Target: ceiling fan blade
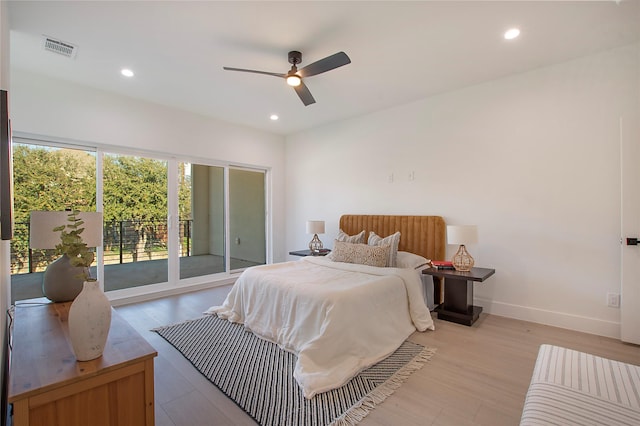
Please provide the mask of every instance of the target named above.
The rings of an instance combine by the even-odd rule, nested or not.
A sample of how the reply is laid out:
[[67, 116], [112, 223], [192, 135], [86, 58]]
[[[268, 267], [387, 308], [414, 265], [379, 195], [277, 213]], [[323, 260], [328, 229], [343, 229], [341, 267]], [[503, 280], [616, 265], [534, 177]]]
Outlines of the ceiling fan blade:
[[224, 70], [235, 71], [251, 73], [261, 74], [274, 76], [283, 78], [286, 77], [286, 74], [280, 73], [276, 73], [263, 71], [244, 69], [228, 67], [223, 67]]
[[316, 102], [310, 91], [304, 83], [305, 82], [301, 82], [299, 86], [295, 86], [294, 89], [304, 104], [306, 106], [307, 106]]
[[346, 65], [352, 62], [345, 52], [339, 52], [330, 56], [329, 56], [310, 64], [299, 70], [299, 74], [303, 77], [308, 77], [320, 74], [345, 65]]

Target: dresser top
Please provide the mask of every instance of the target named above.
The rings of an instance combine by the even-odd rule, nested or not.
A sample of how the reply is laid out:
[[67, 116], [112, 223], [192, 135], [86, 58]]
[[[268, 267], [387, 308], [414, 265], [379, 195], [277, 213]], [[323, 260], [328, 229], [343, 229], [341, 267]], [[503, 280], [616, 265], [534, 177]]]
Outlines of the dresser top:
[[71, 302], [39, 305], [16, 305], [11, 334], [11, 345], [8, 402], [27, 396], [26, 394], [36, 394], [101, 374], [137, 363], [145, 359], [151, 359], [157, 355], [155, 349], [113, 309], [110, 330], [102, 357], [89, 361], [77, 362], [69, 338], [67, 318]]

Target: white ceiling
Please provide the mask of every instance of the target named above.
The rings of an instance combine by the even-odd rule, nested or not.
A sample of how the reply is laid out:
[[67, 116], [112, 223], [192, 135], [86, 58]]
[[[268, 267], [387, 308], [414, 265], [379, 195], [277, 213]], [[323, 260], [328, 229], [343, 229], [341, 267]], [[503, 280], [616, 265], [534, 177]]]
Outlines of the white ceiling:
[[[25, 69], [55, 77], [281, 134], [288, 134], [345, 118], [357, 116], [489, 80], [567, 60], [640, 40], [640, 0], [619, 1], [503, 1], [321, 2], [117, 1], [11, 1], [8, 9], [11, 32], [11, 72]], [[302, 66], [342, 50], [350, 56], [352, 64], [304, 80], [318, 103], [305, 107], [285, 81], [270, 76], [224, 71], [223, 66], [287, 73], [287, 51], [300, 50], [303, 54]], [[77, 57], [73, 60], [42, 50], [42, 34], [78, 45]], [[521, 28], [521, 36], [513, 41], [503, 40], [502, 33], [513, 25]], [[137, 74], [132, 80], [122, 77], [118, 71], [127, 66]], [[281, 117], [276, 123], [268, 118], [273, 112]]]

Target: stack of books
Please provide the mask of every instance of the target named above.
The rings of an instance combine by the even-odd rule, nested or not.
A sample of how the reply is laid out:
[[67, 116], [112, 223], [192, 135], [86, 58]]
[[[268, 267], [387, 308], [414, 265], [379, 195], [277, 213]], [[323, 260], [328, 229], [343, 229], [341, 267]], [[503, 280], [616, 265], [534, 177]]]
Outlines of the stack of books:
[[455, 270], [455, 269], [451, 261], [437, 260], [432, 260], [431, 263], [433, 268], [440, 270]]

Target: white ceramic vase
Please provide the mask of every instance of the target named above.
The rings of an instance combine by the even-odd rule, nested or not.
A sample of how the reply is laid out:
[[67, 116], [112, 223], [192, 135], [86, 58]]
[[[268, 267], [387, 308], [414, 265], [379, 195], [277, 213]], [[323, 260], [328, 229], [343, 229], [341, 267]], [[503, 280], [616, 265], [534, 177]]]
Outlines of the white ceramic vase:
[[104, 350], [111, 323], [111, 306], [108, 299], [101, 289], [98, 281], [85, 281], [82, 290], [73, 302], [70, 308], [68, 317], [69, 333], [74, 353], [78, 361], [87, 361], [100, 357]]

